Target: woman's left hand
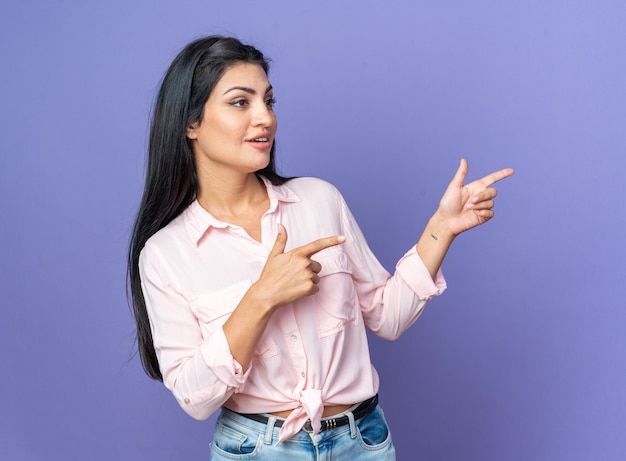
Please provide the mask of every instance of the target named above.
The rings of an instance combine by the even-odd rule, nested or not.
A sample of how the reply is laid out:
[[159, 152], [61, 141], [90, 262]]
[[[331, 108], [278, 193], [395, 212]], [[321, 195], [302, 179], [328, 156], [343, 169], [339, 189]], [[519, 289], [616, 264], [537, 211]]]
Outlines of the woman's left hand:
[[486, 222], [494, 216], [493, 207], [497, 192], [495, 188], [489, 187], [494, 183], [512, 175], [515, 171], [509, 167], [492, 173], [480, 179], [464, 185], [468, 170], [468, 162], [463, 158], [454, 177], [447, 188], [441, 200], [437, 213], [449, 232], [455, 236], [461, 233]]

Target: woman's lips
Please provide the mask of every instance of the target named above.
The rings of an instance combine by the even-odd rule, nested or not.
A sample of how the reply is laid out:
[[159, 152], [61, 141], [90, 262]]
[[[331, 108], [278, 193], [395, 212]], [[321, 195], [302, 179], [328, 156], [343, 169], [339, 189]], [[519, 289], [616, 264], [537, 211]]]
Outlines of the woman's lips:
[[272, 141], [270, 136], [268, 135], [261, 135], [250, 139], [248, 141], [254, 148], [258, 149], [263, 150], [271, 148]]

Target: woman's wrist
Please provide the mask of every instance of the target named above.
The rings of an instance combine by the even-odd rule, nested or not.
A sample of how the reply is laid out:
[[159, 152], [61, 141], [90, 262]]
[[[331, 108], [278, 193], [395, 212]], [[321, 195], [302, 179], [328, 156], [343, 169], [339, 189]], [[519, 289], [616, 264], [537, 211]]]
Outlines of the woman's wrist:
[[276, 303], [271, 298], [271, 293], [267, 293], [262, 284], [258, 282], [253, 283], [246, 293], [244, 297], [249, 304], [255, 306], [255, 311], [259, 313], [263, 316], [270, 316], [277, 307]]
[[457, 235], [451, 229], [448, 222], [438, 209], [432, 216], [428, 222], [426, 229], [427, 232], [433, 240], [443, 243], [451, 243]]

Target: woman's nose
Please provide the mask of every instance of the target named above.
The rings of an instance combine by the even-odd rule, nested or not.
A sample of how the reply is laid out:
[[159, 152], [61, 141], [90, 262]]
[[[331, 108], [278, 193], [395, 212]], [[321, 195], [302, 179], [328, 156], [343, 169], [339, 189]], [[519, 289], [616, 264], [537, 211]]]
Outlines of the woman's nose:
[[272, 108], [264, 102], [255, 106], [253, 120], [254, 125], [266, 126], [270, 126], [274, 124], [275, 120], [275, 116]]

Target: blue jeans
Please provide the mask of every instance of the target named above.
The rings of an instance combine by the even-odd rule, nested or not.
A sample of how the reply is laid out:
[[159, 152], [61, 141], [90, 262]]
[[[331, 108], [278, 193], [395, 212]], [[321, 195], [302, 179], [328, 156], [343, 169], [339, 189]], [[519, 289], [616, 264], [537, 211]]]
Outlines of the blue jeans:
[[280, 428], [273, 426], [277, 418], [271, 416], [267, 424], [257, 422], [224, 408], [216, 422], [214, 440], [211, 445], [211, 460], [217, 461], [226, 460], [312, 461], [355, 460], [362, 461], [395, 461], [395, 452], [390, 433], [381, 408], [377, 406], [371, 413], [358, 420], [354, 420], [352, 413], [347, 411], [350, 420], [350, 424], [316, 434], [301, 431], [289, 439], [276, 446]]

